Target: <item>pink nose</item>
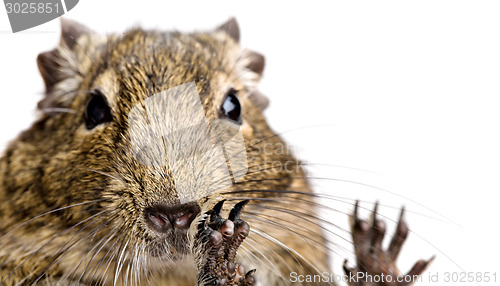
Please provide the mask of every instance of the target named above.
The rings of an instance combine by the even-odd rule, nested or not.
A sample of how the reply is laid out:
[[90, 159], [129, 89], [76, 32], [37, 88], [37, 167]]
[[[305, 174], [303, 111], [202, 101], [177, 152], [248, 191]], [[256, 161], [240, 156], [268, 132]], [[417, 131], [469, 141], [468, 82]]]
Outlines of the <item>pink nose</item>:
[[196, 216], [200, 211], [199, 206], [195, 203], [186, 203], [188, 204], [172, 205], [165, 205], [159, 204], [149, 207], [144, 210], [145, 219], [148, 225], [153, 229], [160, 232], [165, 232], [173, 230], [181, 230], [188, 229]]

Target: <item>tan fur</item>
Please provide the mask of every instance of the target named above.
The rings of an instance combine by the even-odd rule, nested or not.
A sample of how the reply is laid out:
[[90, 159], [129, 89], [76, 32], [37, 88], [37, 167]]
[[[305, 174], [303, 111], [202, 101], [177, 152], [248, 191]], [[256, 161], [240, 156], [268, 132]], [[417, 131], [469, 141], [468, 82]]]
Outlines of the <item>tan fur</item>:
[[[239, 252], [238, 260], [249, 269], [256, 268], [256, 279], [260, 285], [287, 284], [290, 271], [309, 274], [328, 270], [328, 257], [323, 234], [316, 220], [315, 198], [297, 193], [281, 194], [270, 190], [311, 192], [299, 162], [290, 154], [277, 152], [286, 144], [269, 128], [261, 111], [268, 101], [256, 90], [262, 72], [263, 58], [240, 47], [233, 37], [220, 29], [212, 32], [187, 34], [133, 29], [120, 36], [101, 37], [78, 25], [78, 29], [68, 29], [76, 43], [70, 42], [63, 36], [57, 49], [39, 57], [39, 66], [46, 83], [47, 93], [40, 105], [41, 113], [37, 122], [9, 145], [0, 161], [0, 281], [7, 278], [5, 285], [26, 285], [39, 278], [41, 284], [73, 285], [82, 276], [80, 283], [90, 285], [101, 274], [107, 277], [105, 285], [112, 285], [122, 249], [124, 265], [118, 276], [118, 284], [130, 283], [170, 285], [193, 285], [197, 279], [191, 251], [174, 242], [168, 243], [168, 254], [153, 248], [158, 242], [149, 232], [142, 216], [142, 210], [156, 200], [175, 205], [179, 200], [179, 195], [169, 175], [173, 172], [166, 167], [154, 169], [138, 164], [131, 153], [127, 116], [131, 109], [155, 93], [190, 82], [195, 82], [207, 119], [215, 119], [225, 94], [230, 87], [238, 90], [244, 116], [242, 130], [248, 150], [248, 172], [242, 181], [207, 197], [194, 188], [190, 191], [205, 211], [220, 198], [229, 198], [227, 209], [234, 203], [247, 197], [255, 199], [245, 209], [244, 215], [252, 230]], [[107, 98], [113, 114], [113, 121], [91, 130], [85, 129], [83, 117], [90, 90], [99, 88]], [[290, 209], [309, 216], [307, 222], [278, 209]], [[271, 166], [272, 161], [295, 167], [292, 172]], [[264, 142], [275, 152], [258, 152], [258, 146]], [[99, 241], [114, 233], [98, 253]], [[104, 272], [105, 256], [113, 258], [108, 270]], [[34, 218], [58, 208], [62, 210]], [[192, 114], [183, 114], [187, 122]], [[238, 190], [252, 192], [244, 193], [230, 193]], [[316, 243], [302, 238], [313, 237]], [[34, 217], [31, 222], [16, 227]], [[134, 255], [141, 255], [134, 263]], [[69, 21], [62, 25], [75, 25]]]

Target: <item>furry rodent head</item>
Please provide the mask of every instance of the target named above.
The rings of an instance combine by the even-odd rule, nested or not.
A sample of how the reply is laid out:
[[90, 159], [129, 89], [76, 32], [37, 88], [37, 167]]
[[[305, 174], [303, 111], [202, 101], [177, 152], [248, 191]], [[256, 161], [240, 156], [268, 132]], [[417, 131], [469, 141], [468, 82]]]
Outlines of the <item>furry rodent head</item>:
[[[267, 99], [256, 90], [264, 67], [264, 58], [259, 54], [239, 47], [239, 31], [233, 18], [213, 31], [190, 33], [148, 31], [133, 29], [121, 35], [101, 36], [74, 22], [63, 19], [61, 41], [57, 49], [38, 55], [38, 65], [46, 85], [46, 95], [39, 105], [41, 119], [9, 146], [0, 164], [2, 186], [0, 192], [2, 199], [0, 233], [6, 233], [27, 219], [44, 214], [42, 219], [21, 226], [12, 238], [4, 237], [0, 244], [9, 246], [0, 251], [0, 256], [6, 259], [4, 265], [22, 265], [17, 271], [32, 275], [49, 269], [66, 273], [84, 273], [86, 268], [97, 269], [109, 259], [119, 260], [121, 251], [129, 253], [123, 256], [130, 260], [139, 255], [142, 271], [151, 271], [183, 257], [188, 251], [187, 228], [212, 197], [223, 197], [235, 190], [293, 189], [295, 171], [270, 166], [278, 161], [283, 166], [297, 166], [295, 160], [285, 151], [281, 139], [270, 130], [261, 112], [267, 104]], [[41, 259], [22, 264], [26, 252]], [[150, 126], [159, 126], [159, 134], [150, 134]], [[138, 147], [133, 139], [142, 139]], [[238, 142], [239, 133], [244, 141]]]

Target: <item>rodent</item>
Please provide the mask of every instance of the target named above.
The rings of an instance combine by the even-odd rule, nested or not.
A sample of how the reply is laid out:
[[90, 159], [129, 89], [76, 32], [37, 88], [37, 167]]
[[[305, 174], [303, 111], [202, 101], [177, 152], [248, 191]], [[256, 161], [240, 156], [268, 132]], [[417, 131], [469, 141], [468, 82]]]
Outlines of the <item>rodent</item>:
[[[268, 101], [257, 89], [264, 67], [264, 56], [239, 46], [239, 27], [233, 18], [212, 31], [191, 33], [148, 31], [137, 28], [120, 35], [100, 36], [82, 25], [69, 20], [62, 20], [61, 40], [57, 49], [38, 55], [38, 66], [45, 83], [46, 94], [39, 104], [40, 115], [37, 121], [8, 146], [0, 162], [0, 285], [124, 285], [129, 284], [189, 285], [209, 283], [200, 279], [200, 272], [207, 271], [200, 261], [211, 254], [193, 246], [196, 228], [216, 204], [225, 198], [224, 214], [240, 201], [249, 200], [241, 216], [251, 229], [238, 251], [237, 261], [248, 269], [257, 269], [254, 274], [257, 285], [289, 285], [289, 272], [312, 274], [330, 270], [328, 242], [317, 214], [319, 207], [299, 161], [287, 152], [258, 152], [260, 144], [266, 143], [266, 148], [282, 148], [287, 145], [269, 127], [262, 113]], [[246, 169], [238, 170], [240, 162], [230, 161], [243, 151], [235, 140], [239, 133], [243, 137]], [[230, 184], [219, 184], [227, 178], [223, 168], [214, 167], [222, 156], [231, 177]], [[148, 99], [166, 91], [166, 96], [148, 105]], [[229, 131], [229, 138], [217, 138], [213, 133]], [[160, 128], [161, 134], [147, 134], [152, 125]], [[268, 162], [276, 162], [296, 168], [277, 168]], [[199, 95], [200, 106], [195, 100], [187, 95]], [[150, 111], [162, 116], [152, 118]], [[133, 145], [137, 139], [143, 145]]]

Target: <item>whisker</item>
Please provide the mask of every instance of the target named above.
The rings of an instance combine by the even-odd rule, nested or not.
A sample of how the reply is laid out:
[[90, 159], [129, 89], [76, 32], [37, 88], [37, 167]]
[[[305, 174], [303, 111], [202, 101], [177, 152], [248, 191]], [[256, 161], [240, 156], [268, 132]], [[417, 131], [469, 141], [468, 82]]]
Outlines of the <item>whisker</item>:
[[[242, 216], [247, 217], [251, 219], [257, 219], [261, 221], [266, 220], [267, 223], [274, 225], [296, 234], [300, 237], [310, 240], [318, 244], [323, 246], [322, 243], [307, 236], [297, 232], [292, 229], [291, 228], [267, 218], [263, 217], [267, 217], [261, 214], [252, 212], [247, 210]], [[304, 218], [304, 216], [310, 216], [310, 214], [303, 213], [295, 210], [290, 210], [278, 208], [274, 208], [267, 206], [263, 206], [254, 204], [253, 207], [257, 207], [265, 209], [269, 209], [287, 213], [296, 217], [296, 218], [310, 222], [310, 221]], [[326, 238], [327, 242], [332, 244], [337, 247], [341, 247], [345, 252], [352, 255], [354, 252], [331, 241]], [[284, 221], [290, 223], [292, 228], [297, 229], [297, 224], [294, 224], [294, 222], [290, 221], [280, 218], [280, 221]], [[331, 248], [326, 245], [324, 245], [325, 248], [334, 253], [340, 256], [340, 254]], [[377, 216], [383, 217], [387, 220], [394, 222], [397, 222], [387, 217], [377, 213]], [[338, 235], [330, 230], [320, 226], [323, 229], [329, 233], [338, 236]], [[383, 262], [379, 261], [374, 261], [374, 263], [384, 266]], [[394, 234], [385, 233], [386, 236], [392, 238]], [[350, 241], [342, 237], [341, 238], [346, 241], [350, 244], [354, 244]], [[350, 234], [350, 231], [342, 229], [346, 232]], [[241, 198], [246, 199], [252, 200], [252, 198]], [[327, 220], [325, 223], [330, 224]], [[420, 235], [416, 234], [418, 236], [423, 239]], [[318, 219], [318, 218], [313, 216], [313, 218]], [[239, 200], [238, 198], [233, 200]], [[372, 210], [368, 208], [364, 209]], [[428, 243], [433, 246], [430, 242]], [[413, 233], [410, 229], [409, 231]]]
[[[116, 250], [115, 246], [117, 245], [118, 241], [119, 240], [115, 240], [104, 256], [96, 267], [96, 268], [92, 277], [91, 281], [95, 281], [96, 281], [96, 286], [101, 279], [101, 275], [102, 275], [107, 272], [108, 267], [112, 260], [112, 257], [114, 257]], [[94, 280], [94, 278], [102, 264], [106, 259], [109, 253], [110, 254], [113, 249], [113, 254], [110, 255], [107, 260], [106, 265], [105, 263], [106, 266], [103, 270], [99, 275], [96, 280]], [[122, 239], [122, 243], [123, 241], [125, 237], [123, 237]]]
[[76, 110], [68, 108], [63, 108], [52, 107], [48, 108], [41, 108], [40, 111], [44, 113], [71, 113], [76, 114], [77, 112]]
[[88, 204], [98, 202], [104, 201], [106, 199], [99, 199], [95, 200], [73, 204], [68, 206], [62, 207], [43, 213], [28, 220], [18, 225], [7, 232], [1, 236], [0, 235], [0, 240], [12, 232], [21, 227], [33, 221], [46, 215], [51, 214], [56, 212], [74, 207]]
[[[343, 214], [348, 215], [343, 212], [333, 208], [313, 201], [309, 201], [305, 199], [294, 197], [280, 197], [278, 201], [276, 198], [266, 198], [244, 197], [239, 197], [237, 198], [227, 198], [228, 201], [239, 200], [248, 200], [268, 202], [284, 204], [283, 199], [288, 200], [298, 200], [312, 206], [314, 206]], [[272, 208], [273, 210], [280, 211], [284, 210], [293, 211], [299, 214], [297, 217], [301, 219], [303, 215], [311, 218], [316, 219], [324, 223], [332, 226], [346, 233], [350, 233], [350, 231], [345, 229], [338, 225], [319, 216], [315, 213], [311, 214], [293, 210], [293, 208], [288, 209], [284, 209]], [[259, 207], [264, 208], [264, 207], [256, 204], [252, 206]], [[293, 207], [293, 204], [285, 204], [288, 205]]]
[[118, 259], [118, 265], [115, 272], [114, 280], [113, 285], [116, 286], [117, 280], [121, 272], [123, 265], [126, 262], [124, 261], [126, 256], [128, 257], [128, 252], [126, 255], [126, 251], [125, 251], [130, 241], [130, 236], [127, 241], [123, 247], [120, 255]]
[[[408, 210], [406, 212], [430, 219], [446, 223], [456, 224], [452, 220], [422, 204], [398, 194], [372, 185], [349, 180], [335, 178], [315, 177], [305, 176], [303, 177], [272, 178], [253, 180], [249, 180], [237, 182], [236, 184], [251, 183], [257, 183], [263, 181], [273, 181], [286, 180], [290, 178], [295, 179], [318, 180], [323, 180], [341, 182], [349, 183], [359, 185], [366, 187], [372, 188], [398, 196], [425, 208], [446, 220], [444, 220], [419, 212]], [[285, 190], [238, 190], [233, 191], [227, 191], [220, 194], [236, 194], [242, 192], [247, 192], [249, 193], [258, 191], [263, 192], [270, 192], [293, 193], [341, 202], [346, 202], [342, 200], [354, 201], [357, 200], [360, 202], [369, 203], [374, 203], [371, 201], [361, 200], [327, 194], [316, 192], [308, 192]], [[380, 206], [396, 210], [400, 209], [400, 206], [396, 206], [385, 204], [379, 204]]]
[[[117, 225], [97, 243], [95, 245], [89, 252], [90, 253], [94, 252], [93, 256], [90, 259], [82, 273], [79, 278], [78, 281], [82, 281], [81, 280], [84, 276], [92, 262], [110, 240], [116, 235], [118, 227], [118, 225]], [[100, 249], [95, 250], [98, 245]], [[104, 242], [103, 244], [103, 240], [107, 240]], [[101, 245], [100, 247], [99, 245], [100, 243]]]
[[[253, 148], [262, 143], [277, 137], [279, 138], [280, 136], [289, 132], [295, 131], [307, 128], [315, 127], [319, 127], [330, 126], [332, 125], [310, 125], [312, 126], [307, 126], [299, 127], [287, 130], [283, 132], [280, 132], [276, 134], [266, 137], [257, 141], [257, 142], [250, 144], [246, 147], [227, 158], [225, 158], [226, 160], [218, 166], [215, 168], [217, 169], [221, 168], [224, 164], [227, 164], [226, 161], [229, 161], [235, 157], [242, 154], [243, 152], [247, 152], [251, 151], [251, 148]], [[227, 127], [226, 130], [230, 130]]]
[[[352, 254], [352, 252], [345, 248], [329, 240], [325, 237], [327, 243], [323, 243], [306, 235], [298, 232], [301, 231], [308, 230], [304, 228], [305, 227], [300, 228], [293, 224], [293, 222], [281, 218], [280, 220], [292, 224], [289, 226], [285, 226], [284, 224], [276, 222], [270, 219], [269, 216], [263, 216], [263, 215], [251, 212], [246, 212], [246, 217], [253, 218], [265, 223], [271, 224], [287, 231], [288, 231], [313, 242], [320, 246], [324, 247], [335, 254], [341, 256], [338, 252], [331, 248], [327, 244], [329, 243], [341, 248], [346, 251]], [[325, 228], [321, 228], [333, 234], [336, 234]], [[352, 244], [348, 239], [342, 238], [346, 241]]]
[[[254, 246], [255, 245], [251, 242], [259, 243], [252, 237], [250, 236], [246, 238], [250, 240], [251, 241], [246, 241], [245, 243], [252, 247], [258, 253], [260, 257], [257, 257], [257, 255], [245, 248], [243, 244], [239, 247], [241, 247], [248, 251], [248, 253], [260, 261], [262, 263], [259, 265], [263, 265], [273, 273], [280, 273], [278, 274], [284, 281], [284, 278], [277, 267], [278, 263], [276, 263], [276, 261], [271, 261], [270, 258], [274, 260], [274, 256], [272, 256], [264, 255], [261, 250]], [[283, 263], [285, 263], [288, 268], [288, 269], [292, 269], [288, 262], [283, 259], [280, 255], [276, 255], [276, 257], [279, 257]], [[265, 260], [265, 264], [262, 259], [263, 257]], [[276, 253], [275, 249], [271, 250]]]
[[[80, 238], [74, 242], [61, 253], [56, 256], [46, 268], [43, 272], [33, 283], [34, 284], [35, 284], [53, 267], [66, 256], [69, 252], [75, 248], [83, 242], [90, 237], [94, 235], [105, 226], [107, 224], [103, 224], [95, 228], [85, 237], [84, 238]], [[70, 238], [61, 246], [57, 252], [59, 253], [68, 243], [80, 233], [84, 231], [87, 227], [95, 222], [99, 218], [97, 218], [81, 229]], [[81, 262], [80, 262], [77, 267], [79, 266]]]
[[[294, 216], [300, 219], [313, 223], [309, 220], [306, 219], [302, 216], [307, 216], [319, 220], [324, 223], [332, 226], [346, 233], [350, 234], [350, 230], [347, 230], [335, 224], [330, 221], [324, 219], [319, 216], [313, 216], [310, 214], [304, 213], [291, 209], [284, 209], [267, 207], [259, 206], [257, 203], [252, 206], [268, 209], [272, 209], [277, 211], [281, 211]], [[260, 191], [265, 192], [277, 192], [281, 194], [297, 194], [306, 195], [311, 193], [302, 192], [298, 191], [278, 190], [255, 190], [251, 191], [235, 191], [235, 193], [252, 193]], [[318, 207], [333, 211], [338, 212], [342, 214], [349, 215], [330, 207], [323, 204], [316, 203], [295, 197], [291, 199], [296, 199], [306, 203], [308, 202]], [[272, 202], [277, 200], [270, 198], [241, 197], [236, 198], [225, 198], [228, 200], [236, 200], [245, 199], [257, 201], [267, 201]], [[397, 223], [397, 220], [394, 219], [383, 214], [378, 213], [377, 216], [382, 218], [393, 223]], [[327, 229], [320, 226], [328, 232], [352, 244], [352, 242], [333, 232]], [[359, 206], [360, 209], [371, 211], [371, 208], [367, 208], [362, 206]], [[388, 237], [392, 237], [392, 235], [387, 233]], [[284, 199], [283, 197], [279, 197], [280, 200]], [[340, 202], [349, 203], [344, 201], [340, 200]], [[348, 204], [354, 205], [354, 203], [350, 203]], [[408, 230], [412, 233], [414, 231]], [[283, 203], [281, 200], [279, 203]], [[297, 214], [293, 214], [294, 211]]]
[[57, 238], [63, 235], [75, 227], [89, 220], [106, 212], [107, 211], [102, 211], [98, 213], [91, 216], [90, 217], [83, 220], [55, 236], [46, 243], [44, 244], [34, 252], [30, 255], [9, 274], [4, 280], [0, 282], [0, 286], [1, 285], [6, 282], [7, 279], [11, 277], [13, 273], [14, 273], [32, 257], [35, 255], [42, 249]]
[[122, 181], [121, 179], [117, 178], [117, 177], [110, 174], [106, 173], [102, 171], [97, 170], [89, 168], [88, 169], [88, 170], [94, 172], [108, 177], [113, 179], [117, 181]]
[[[251, 230], [258, 235], [266, 239], [275, 244], [276, 244], [297, 256], [298, 257], [313, 268], [317, 273], [321, 273], [321, 272], [316, 266], [297, 251], [294, 249], [288, 246], [284, 243], [276, 238], [262, 231], [258, 228], [255, 227]], [[300, 265], [301, 265], [300, 261], [296, 260], [296, 262]]]

